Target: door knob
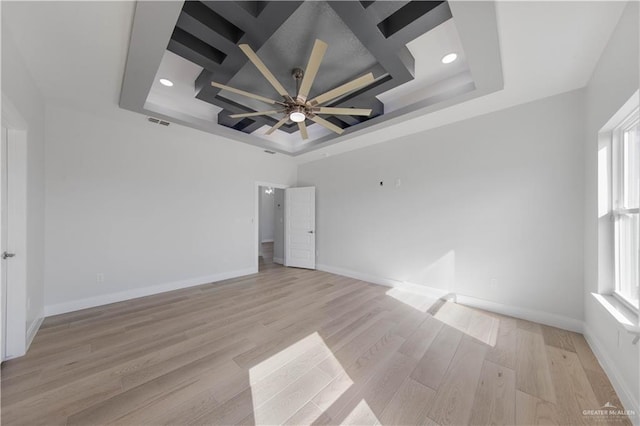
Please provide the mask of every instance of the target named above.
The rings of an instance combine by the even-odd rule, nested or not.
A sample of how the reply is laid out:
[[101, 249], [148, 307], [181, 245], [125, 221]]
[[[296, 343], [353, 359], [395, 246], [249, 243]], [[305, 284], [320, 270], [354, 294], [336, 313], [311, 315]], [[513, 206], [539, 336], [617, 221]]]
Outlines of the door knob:
[[15, 253], [10, 253], [6, 251], [2, 253], [2, 259], [5, 259], [10, 258], [15, 256]]
[[308, 231], [308, 233], [313, 234], [314, 232], [315, 231], [312, 230]]

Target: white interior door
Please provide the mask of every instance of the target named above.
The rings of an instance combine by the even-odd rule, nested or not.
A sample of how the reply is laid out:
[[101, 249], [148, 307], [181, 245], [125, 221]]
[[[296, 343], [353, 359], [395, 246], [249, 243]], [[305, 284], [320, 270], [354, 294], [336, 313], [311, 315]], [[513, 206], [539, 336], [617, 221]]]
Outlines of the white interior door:
[[[2, 126], [1, 131], [0, 166], [0, 258], [2, 258], [1, 254], [7, 250], [8, 233], [7, 188], [8, 175], [7, 170], [7, 129]], [[0, 299], [0, 361], [6, 358], [6, 340], [7, 332], [6, 333], [7, 320], [7, 263], [6, 259], [1, 259], [0, 268], [0, 280], [1, 284]]]
[[301, 188], [289, 188], [285, 189], [285, 266], [315, 269], [315, 187], [303, 187]]

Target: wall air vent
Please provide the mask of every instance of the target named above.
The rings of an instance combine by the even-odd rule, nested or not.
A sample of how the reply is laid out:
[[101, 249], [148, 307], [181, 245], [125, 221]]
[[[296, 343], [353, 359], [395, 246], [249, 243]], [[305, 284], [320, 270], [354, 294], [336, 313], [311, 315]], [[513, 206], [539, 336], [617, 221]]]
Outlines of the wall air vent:
[[148, 117], [147, 120], [152, 123], [157, 124], [159, 124], [165, 126], [169, 126], [170, 124], [170, 122], [162, 120], [152, 117]]
[[265, 153], [272, 154], [276, 154], [276, 152], [274, 151], [268, 150], [264, 150]]

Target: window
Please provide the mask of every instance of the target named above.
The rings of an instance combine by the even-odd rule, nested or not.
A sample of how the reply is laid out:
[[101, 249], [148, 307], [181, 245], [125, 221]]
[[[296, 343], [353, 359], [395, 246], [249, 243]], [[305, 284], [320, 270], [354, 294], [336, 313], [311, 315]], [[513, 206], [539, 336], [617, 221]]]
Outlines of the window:
[[613, 176], [613, 215], [615, 222], [615, 288], [614, 295], [638, 311], [639, 304], [640, 252], [640, 221], [639, 217], [640, 197], [640, 115], [637, 108], [633, 113], [628, 116], [614, 129], [612, 134], [613, 150], [612, 166]]

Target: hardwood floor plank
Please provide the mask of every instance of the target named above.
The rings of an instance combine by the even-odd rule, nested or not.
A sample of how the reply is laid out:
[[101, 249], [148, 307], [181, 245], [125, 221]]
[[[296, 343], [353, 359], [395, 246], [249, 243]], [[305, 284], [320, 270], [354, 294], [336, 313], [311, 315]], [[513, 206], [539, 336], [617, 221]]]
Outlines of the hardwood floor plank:
[[622, 407], [622, 403], [619, 399], [614, 389], [606, 375], [602, 369], [598, 369], [597, 371], [584, 369], [585, 373], [598, 402], [600, 408], [601, 407], [608, 403], [618, 407]]
[[437, 392], [410, 378], [407, 378], [387, 406], [380, 417], [381, 424], [391, 425], [409, 425], [426, 424], [428, 417], [428, 413], [431, 409]]
[[418, 329], [408, 336], [405, 342], [400, 348], [399, 352], [415, 359], [420, 360], [424, 355], [435, 339], [438, 334], [442, 329], [443, 323], [430, 316], [424, 320]]
[[572, 352], [576, 352], [575, 345], [574, 347], [572, 336], [574, 333], [545, 325], [541, 325], [543, 337], [546, 345], [554, 346]]
[[412, 373], [411, 378], [433, 389], [438, 389], [443, 378], [451, 362], [462, 339], [463, 333], [447, 325], [444, 325]]
[[528, 331], [533, 333], [542, 334], [542, 325], [540, 324], [521, 319], [517, 319], [516, 322], [518, 330], [519, 329]]
[[548, 345], [547, 350], [550, 366], [551, 374], [557, 398], [557, 413], [562, 424], [589, 424], [593, 421], [582, 414], [584, 410], [597, 409], [601, 407], [593, 391], [585, 373], [576, 354], [572, 352], [567, 351]]
[[309, 402], [283, 423], [286, 426], [293, 426], [317, 424], [331, 424], [332, 420], [313, 403]]
[[534, 425], [560, 425], [556, 411], [555, 404], [543, 400], [518, 390], [516, 393], [516, 424], [525, 426]]
[[466, 331], [466, 334], [477, 339], [477, 340], [493, 347], [496, 343], [498, 333], [499, 321], [491, 316], [481, 311], [473, 310], [471, 314], [471, 319]]
[[505, 317], [498, 320], [499, 322], [498, 334], [495, 346], [490, 348], [487, 354], [487, 360], [511, 369], [515, 369], [516, 365], [516, 330], [517, 328], [515, 319]]
[[317, 406], [326, 412], [329, 417], [338, 423], [342, 422], [356, 406], [363, 397], [363, 392], [368, 382], [375, 374], [386, 366], [388, 361], [397, 351], [405, 340], [396, 334], [388, 333], [366, 351], [356, 360], [351, 364], [345, 364], [336, 357], [332, 360], [329, 368], [327, 360], [319, 365], [327, 374], [335, 376], [328, 386], [321, 390], [312, 400]]
[[452, 327], [464, 332], [467, 331], [471, 323], [473, 314], [473, 310], [467, 307], [451, 302], [445, 302], [434, 316], [437, 319]]
[[255, 407], [257, 395], [252, 387], [252, 393], [254, 400], [254, 407], [253, 418], [257, 424], [270, 425], [281, 424], [295, 414], [299, 408], [307, 404], [311, 399], [315, 395], [330, 382], [332, 378], [327, 374], [316, 368], [314, 368], [308, 372], [262, 404]]
[[554, 403], [556, 402], [556, 396], [551, 378], [549, 364], [547, 357], [546, 347], [541, 333], [530, 332], [522, 328], [518, 328], [516, 333], [517, 341], [516, 349], [517, 353], [516, 368], [516, 385], [517, 389], [544, 400]]
[[[197, 425], [206, 425], [210, 424], [223, 425], [233, 425], [241, 423], [244, 420], [248, 424], [255, 424], [255, 419], [250, 417], [253, 410], [253, 404], [251, 391], [250, 387], [246, 389], [229, 400], [212, 409], [204, 409], [202, 413], [194, 419], [190, 419], [185, 423]], [[186, 420], [184, 416], [177, 418], [173, 417], [164, 424], [171, 425], [179, 424]], [[188, 412], [184, 414], [192, 414]]]
[[406, 380], [418, 361], [405, 355], [398, 353], [394, 353], [384, 366], [377, 371], [366, 384], [362, 392], [362, 396], [366, 400], [368, 405], [377, 417], [380, 417], [391, 399], [392, 399], [401, 385]]
[[341, 425], [346, 426], [358, 426], [375, 425], [380, 423], [373, 411], [369, 406], [366, 400], [362, 399], [358, 403], [353, 409], [340, 423]]
[[231, 374], [236, 366], [228, 359], [221, 359], [216, 362], [211, 362], [213, 357], [206, 357], [130, 389], [74, 414], [68, 417], [68, 425], [106, 424], [115, 421], [136, 410], [151, 404], [169, 394], [174, 393], [186, 388], [199, 389], [209, 386], [223, 374]]
[[588, 344], [583, 335], [575, 333], [572, 333], [571, 336], [574, 347], [582, 365], [585, 370], [589, 370], [596, 371], [601, 369], [600, 363], [599, 363]]
[[479, 381], [481, 368], [487, 351], [487, 345], [483, 344], [472, 338], [465, 336], [461, 341], [445, 375], [437, 391], [433, 405], [428, 416], [440, 425], [454, 425], [467, 424], [470, 418], [476, 389]]
[[475, 425], [513, 425], [515, 422], [515, 374], [514, 370], [495, 364], [485, 359], [480, 376], [480, 381], [475, 395], [470, 424]]

